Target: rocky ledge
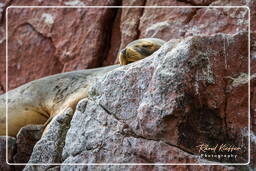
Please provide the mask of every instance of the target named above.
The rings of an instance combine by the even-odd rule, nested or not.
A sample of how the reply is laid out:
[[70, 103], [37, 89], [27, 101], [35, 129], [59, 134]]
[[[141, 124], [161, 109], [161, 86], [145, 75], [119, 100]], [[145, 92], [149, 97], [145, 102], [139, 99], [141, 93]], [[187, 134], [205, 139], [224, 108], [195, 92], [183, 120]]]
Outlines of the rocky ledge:
[[[248, 163], [248, 33], [239, 33], [234, 35], [218, 34], [214, 36], [195, 36], [180, 40], [170, 40], [151, 56], [143, 60], [116, 69], [108, 73], [89, 90], [89, 97], [80, 101], [72, 117], [73, 110], [68, 109], [53, 122], [48, 132], [36, 143], [28, 163], [60, 163], [60, 166], [41, 165], [37, 166], [27, 165], [24, 170], [70, 170], [74, 169], [97, 170], [118, 170], [122, 169], [131, 170], [135, 169], [158, 170], [167, 166], [145, 165], [138, 166], [132, 165], [120, 165], [88, 166], [84, 165], [68, 166], [72, 163], [170, 163]], [[212, 168], [226, 170], [234, 170], [238, 168], [219, 166], [168, 166], [169, 168], [199, 170], [203, 170]], [[206, 157], [212, 154], [211, 150], [200, 150], [200, 145], [217, 146], [217, 152], [221, 157]], [[229, 151], [220, 149], [221, 144], [227, 147], [237, 147], [238, 150]], [[236, 157], [222, 157], [230, 154]], [[255, 74], [250, 77], [255, 81]], [[248, 165], [243, 168], [249, 169]]]

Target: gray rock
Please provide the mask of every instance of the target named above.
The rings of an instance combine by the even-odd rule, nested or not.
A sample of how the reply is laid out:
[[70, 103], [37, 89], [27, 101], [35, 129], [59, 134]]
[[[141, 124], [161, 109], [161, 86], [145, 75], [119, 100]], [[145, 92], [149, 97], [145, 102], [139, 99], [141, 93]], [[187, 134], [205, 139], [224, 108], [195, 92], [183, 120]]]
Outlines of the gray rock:
[[[68, 120], [61, 124], [57, 122], [49, 128], [49, 132], [38, 142], [30, 159], [31, 163], [50, 162], [56, 162], [61, 163], [60, 170], [132, 170], [136, 169], [147, 170], [165, 170], [166, 168], [154, 166], [131, 166], [125, 165], [117, 166], [103, 165], [105, 166], [81, 165], [71, 166], [67, 164], [118, 163], [183, 163], [214, 162], [247, 162], [247, 146], [244, 132], [248, 127], [248, 108], [239, 108], [239, 115], [237, 106], [247, 106], [247, 91], [245, 83], [234, 85], [233, 78], [237, 78], [247, 72], [248, 58], [247, 33], [240, 33], [235, 35], [196, 36], [187, 38], [183, 40], [171, 40], [164, 45], [150, 57], [116, 69], [99, 78], [89, 91], [89, 97], [80, 101], [69, 126], [70, 115], [62, 117]], [[203, 159], [199, 157], [200, 153], [197, 146], [203, 143], [213, 145], [224, 143], [234, 145], [243, 149], [237, 152], [239, 158], [225, 159]], [[217, 166], [213, 169], [232, 170], [232, 168]], [[188, 166], [192, 170], [196, 170], [200, 167]], [[49, 166], [39, 167], [48, 170]], [[227, 91], [231, 85], [233, 91]], [[27, 166], [26, 169], [37, 169]], [[180, 170], [188, 169], [180, 166]]]
[[49, 126], [48, 130], [37, 143], [34, 148], [33, 152], [28, 163], [29, 164], [37, 163], [41, 163], [43, 164], [38, 166], [34, 165], [27, 165], [24, 169], [25, 171], [28, 170], [46, 170], [52, 168], [52, 166], [50, 165], [44, 165], [43, 163], [60, 163], [62, 162], [61, 157], [62, 150], [64, 146], [65, 142], [65, 138], [67, 131], [69, 128], [69, 124], [72, 117], [73, 111], [71, 108], [67, 108], [61, 113], [56, 116]]
[[27, 163], [33, 151], [33, 148], [36, 143], [41, 137], [43, 129], [43, 125], [28, 125], [24, 127], [18, 132], [16, 139], [16, 152], [14, 156], [13, 157], [13, 162], [16, 163], [23, 163], [23, 165], [15, 165], [15, 170], [21, 170], [25, 167], [24, 163]]
[[[16, 139], [12, 137], [10, 137], [0, 136], [0, 170], [3, 171], [10, 171], [14, 170], [14, 166], [9, 165], [5, 162], [8, 161], [9, 163], [13, 163], [13, 155], [15, 154], [16, 146]], [[6, 141], [9, 141], [7, 142], [8, 146], [8, 152], [7, 154], [8, 158], [6, 161]]]
[[[246, 149], [245, 145], [239, 140], [242, 135], [227, 131], [227, 127], [234, 128], [232, 124], [225, 125], [225, 109], [224, 104], [227, 96], [224, 91], [227, 86], [224, 77], [229, 74], [237, 75], [243, 72], [247, 62], [247, 50], [245, 46], [236, 47], [241, 43], [246, 43], [247, 35], [242, 33], [234, 35], [226, 35], [220, 34], [215, 36], [191, 37], [184, 40], [172, 40], [167, 43], [151, 56], [145, 59], [114, 70], [108, 73], [89, 90], [89, 98], [79, 103], [68, 133], [62, 156], [65, 164], [70, 163], [147, 163], [172, 163], [185, 161], [190, 162], [200, 162], [197, 145], [202, 144], [233, 143]], [[221, 159], [225, 162], [246, 162], [247, 155], [241, 151], [239, 159]], [[244, 109], [241, 119], [247, 119], [247, 111]], [[245, 122], [239, 126], [248, 127]], [[65, 170], [68, 166], [60, 166]], [[242, 66], [239, 71], [238, 65]], [[213, 159], [220, 162], [221, 160]]]

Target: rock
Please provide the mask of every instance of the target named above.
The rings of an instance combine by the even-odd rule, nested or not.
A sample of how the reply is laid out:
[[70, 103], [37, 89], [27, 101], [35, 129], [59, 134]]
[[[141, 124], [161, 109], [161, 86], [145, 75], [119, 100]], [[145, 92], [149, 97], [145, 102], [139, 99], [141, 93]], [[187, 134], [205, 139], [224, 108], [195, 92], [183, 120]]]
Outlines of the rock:
[[[105, 8], [100, 10], [96, 8], [68, 9], [25, 9], [12, 8], [8, 10], [9, 31], [8, 29], [9, 41], [8, 47], [9, 81], [9, 90], [28, 82], [45, 76], [52, 75], [57, 73], [89, 68], [93, 68], [102, 65], [104, 60], [107, 56], [110, 42], [112, 26], [117, 9], [111, 9]], [[95, 5], [95, 3], [88, 1], [66, 1], [60, 2], [51, 3], [51, 5], [80, 5], [85, 4], [90, 5]], [[31, 1], [14, 1], [11, 5], [50, 5], [50, 1], [36, 1], [32, 3]], [[102, 1], [96, 4], [103, 6], [114, 5], [118, 5], [118, 1], [114, 0], [107, 1]], [[5, 70], [5, 66], [1, 66], [2, 70]], [[2, 54], [1, 58], [5, 58], [4, 54]], [[3, 83], [2, 85], [5, 90], [5, 86]]]
[[[143, 14], [141, 17], [139, 25], [140, 37], [155, 37], [160, 38], [167, 41], [171, 39], [173, 39], [180, 38], [184, 36], [186, 31], [186, 25], [190, 22], [191, 18], [196, 14], [197, 9], [193, 8], [180, 8], [176, 7], [178, 8], [163, 8], [165, 9], [157, 8], [150, 8], [144, 9]], [[152, 0], [154, 1], [147, 1], [146, 5], [149, 6], [185, 6], [189, 5], [185, 3], [176, 1], [170, 1], [166, 0], [162, 1], [156, 0]]]
[[[250, 110], [251, 114], [251, 151], [251, 160], [250, 164], [251, 168], [256, 168], [256, 44], [254, 43], [251, 47], [251, 83], [250, 81], [251, 87], [251, 97], [250, 101], [251, 106]], [[255, 32], [252, 36], [252, 42], [254, 42], [255, 42], [256, 38], [256, 34]]]
[[[165, 143], [161, 141], [156, 141], [137, 136], [132, 134], [126, 124], [121, 121], [109, 113], [98, 104], [91, 100], [86, 99], [79, 103], [75, 114], [71, 122], [71, 128], [67, 133], [65, 145], [62, 156], [64, 161], [63, 164], [74, 163], [132, 163], [140, 162], [144, 163], [161, 162], [174, 162], [187, 161], [194, 162], [199, 160], [197, 156], [193, 157], [177, 148]], [[60, 170], [67, 170], [71, 166], [62, 165]], [[76, 127], [80, 129], [71, 129]]]
[[96, 170], [113, 171], [118, 171], [122, 170], [131, 171], [137, 170], [146, 171], [164, 171], [168, 170], [181, 171], [187, 171], [188, 169], [191, 171], [210, 171], [214, 170], [229, 171], [235, 171], [235, 168], [231, 167], [213, 166], [184, 166], [180, 165], [168, 166], [155, 165], [157, 166], [149, 165], [115, 165], [97, 166], [90, 165], [88, 166], [83, 166], [79, 165], [75, 166], [66, 166], [68, 165], [60, 167], [62, 168], [60, 169], [64, 171], [73, 170], [85, 170], [92, 171]]
[[[9, 89], [15, 88], [32, 80], [58, 73], [74, 70], [90, 68], [114, 64], [118, 62], [117, 55], [119, 50], [135, 39], [146, 37], [156, 37], [161, 38], [167, 41], [174, 38], [180, 38], [195, 35], [212, 35], [218, 33], [234, 33], [247, 30], [247, 9], [208, 9], [188, 8], [184, 9], [180, 8], [165, 9], [139, 8], [108, 9], [9, 9], [9, 59]], [[176, 1], [162, 0], [139, 0], [125, 1], [113, 0], [103, 1], [77, 0], [49, 1], [51, 0], [37, 1], [24, 0], [20, 1], [12, 1], [8, 0], [0, 5], [2, 20], [0, 20], [0, 93], [6, 92], [5, 76], [5, 7], [12, 5], [18, 6], [25, 5], [30, 6], [51, 5], [64, 5], [68, 6], [85, 5], [89, 6], [93, 5], [108, 6], [112, 5], [143, 6], [156, 5], [161, 6], [182, 6], [207, 5], [211, 6], [240, 5], [247, 5], [252, 9], [256, 8], [256, 2], [252, 0], [228, 0], [224, 1], [220, 0], [180, 0]], [[256, 16], [255, 9], [251, 11], [251, 30], [255, 32], [256, 28], [255, 20]]]
[[8, 141], [8, 155], [7, 153], [8, 157], [8, 161], [9, 163], [13, 163], [13, 156], [15, 152], [16, 148], [16, 139], [12, 137], [7, 137], [7, 140], [5, 136], [0, 136], [0, 170], [6, 171], [10, 171], [14, 170], [14, 167], [10, 165], [9, 165], [5, 162], [7, 161], [6, 158], [6, 141]]
[[[240, 31], [248, 31], [248, 12], [247, 8], [233, 8], [229, 9], [217, 8], [208, 9], [204, 8], [205, 9], [199, 9], [193, 17], [187, 26], [187, 30], [185, 34], [186, 38], [187, 36], [198, 35], [212, 35], [218, 33], [236, 33]], [[218, 19], [221, 18], [221, 20]]]
[[251, 110], [250, 108], [251, 116], [251, 154], [251, 161], [250, 166], [255, 169], [256, 167], [256, 129], [256, 74], [255, 76], [256, 70], [256, 40], [256, 32], [255, 32], [251, 34], [251, 43], [252, 41], [251, 48], [251, 86]]
[[[70, 117], [68, 114], [58, 116], [67, 121], [57, 122], [58, 118], [50, 127], [48, 131], [36, 145], [29, 163], [55, 162], [63, 164], [59, 167], [53, 169], [68, 170], [74, 169], [87, 170], [118, 170], [122, 169], [129, 170], [138, 169], [156, 170], [162, 168], [157, 166], [67, 166], [71, 163], [187, 163], [235, 162], [247, 163], [247, 138], [245, 133], [249, 123], [245, 122], [248, 117], [248, 109], [243, 107], [247, 105], [246, 97], [247, 91], [246, 75], [248, 62], [247, 32], [231, 35], [220, 34], [213, 36], [196, 36], [187, 38], [183, 40], [171, 40], [161, 47], [158, 51], [148, 58], [116, 69], [106, 74], [103, 78], [99, 79], [89, 91], [89, 97], [80, 101], [69, 126]], [[223, 158], [219, 159], [203, 157], [202, 154], [212, 154], [199, 152], [199, 147], [202, 143], [212, 145], [231, 144], [242, 149], [233, 153], [238, 158]], [[210, 167], [188, 166], [192, 170], [217, 169], [234, 170], [238, 167]], [[46, 169], [50, 166], [26, 166], [25, 170]], [[183, 166], [175, 167], [170, 168], [185, 170]], [[222, 154], [229, 154], [227, 151]], [[241, 108], [237, 108], [238, 103]], [[248, 169], [245, 165], [244, 169]]]
[[3, 94], [5, 91], [5, 82], [6, 84], [5, 77], [6, 74], [5, 69], [5, 65], [6, 61], [5, 58], [6, 54], [5, 49], [6, 37], [5, 32], [6, 34], [5, 25], [5, 18], [4, 20], [6, 6], [9, 5], [10, 1], [11, 0], [8, 0], [1, 3], [0, 4], [0, 50], [1, 48], [0, 53], [0, 94]]
[[256, 157], [255, 159], [256, 155], [256, 137], [255, 132], [251, 132], [250, 136], [251, 140], [251, 154], [250, 152], [251, 156], [250, 168], [251, 168], [255, 170], [256, 166]]
[[[48, 127], [48, 130], [36, 144], [29, 160], [28, 163], [32, 164], [35, 163], [60, 163], [62, 162], [61, 157], [62, 150], [64, 146], [66, 133], [69, 128], [69, 123], [72, 117], [73, 111], [71, 108], [67, 108], [63, 113], [58, 114], [50, 124]], [[32, 170], [46, 170], [51, 168], [51, 166], [49, 165], [27, 165], [24, 169], [25, 171]]]
[[[127, 9], [92, 11], [87, 13], [82, 10], [62, 10], [58, 9], [48, 10], [25, 10], [21, 13], [10, 16], [15, 19], [9, 22], [13, 27], [9, 30], [10, 34], [10, 39], [22, 38], [24, 46], [19, 45], [20, 41], [13, 42], [14, 46], [10, 46], [10, 51], [14, 52], [10, 62], [9, 79], [9, 89], [14, 88], [24, 83], [44, 76], [66, 71], [80, 69], [95, 67], [103, 65], [109, 65], [117, 62], [116, 58], [118, 50], [122, 48], [132, 40], [146, 36], [158, 37], [167, 40], [195, 35], [213, 35], [217, 33], [224, 33], [233, 34], [242, 31], [247, 30], [247, 18], [246, 9], [232, 9], [228, 10], [218, 9], [188, 9], [184, 10], [172, 9], [166, 14], [155, 9]], [[226, 127], [213, 129], [212, 134], [217, 133], [222, 129], [229, 133], [226, 139], [232, 139], [239, 144], [247, 139], [246, 129], [241, 130], [242, 126], [247, 122], [246, 118], [237, 119], [244, 111], [246, 107], [246, 94], [247, 84], [243, 81], [246, 77], [247, 67], [242, 67], [243, 73], [239, 73], [239, 67], [244, 66], [247, 61], [241, 62], [231, 60], [232, 65], [227, 72], [228, 78], [219, 83], [227, 82], [227, 90], [225, 98], [217, 95], [223, 94], [222, 87], [216, 87], [208, 83], [209, 80], [200, 82], [199, 87], [200, 92], [203, 84], [204, 93], [196, 96], [196, 104], [205, 105], [211, 109], [207, 113], [211, 113], [210, 118], [215, 120], [213, 111], [218, 109], [222, 110], [216, 112], [220, 114], [219, 123], [226, 119]], [[247, 5], [251, 10], [251, 30], [252, 34], [251, 39], [251, 74], [256, 72], [255, 51], [256, 11], [255, 13], [256, 2], [253, 0], [176, 0], [178, 1], [158, 0], [133, 0], [131, 1], [123, 1], [122, 5], [172, 5], [177, 6], [181, 5], [190, 6], [196, 5], [223, 6], [229, 5], [234, 6]], [[5, 8], [10, 5], [68, 5], [121, 5], [120, 1], [113, 0], [105, 1], [100, 1], [82, 0], [74, 1], [70, 0], [56, 1], [45, 0], [43, 1], [32, 1], [28, 0], [16, 1], [6, 0], [0, 6], [0, 94], [6, 91], [5, 82]], [[255, 105], [255, 86], [254, 78], [251, 82], [251, 113], [252, 135], [255, 135], [256, 126]], [[178, 129], [184, 129], [184, 125], [193, 121], [193, 124], [198, 124], [197, 117], [183, 121], [183, 126]], [[191, 166], [190, 169], [215, 169], [215, 167], [207, 167]], [[142, 119], [142, 128], [147, 127], [145, 123], [149, 122], [151, 117]], [[232, 55], [238, 51], [234, 48], [226, 53], [226, 56]], [[243, 139], [237, 141], [235, 134], [243, 135]], [[104, 40], [108, 45], [97, 44], [99, 40]], [[156, 167], [147, 166], [143, 167], [145, 169], [156, 169]], [[85, 34], [88, 33], [91, 41], [88, 43]], [[255, 157], [251, 158], [254, 165], [250, 168], [255, 168]], [[66, 32], [64, 32], [61, 23], [65, 23]], [[41, 40], [40, 46], [32, 42]], [[193, 106], [185, 110], [190, 111], [197, 107]], [[228, 45], [231, 41], [226, 41], [226, 45], [234, 47], [236, 45]], [[140, 112], [144, 112], [145, 108], [141, 105]], [[181, 169], [186, 167], [179, 166], [175, 169]], [[135, 99], [133, 105], [139, 105]], [[192, 130], [192, 132], [199, 132], [203, 130]], [[114, 168], [119, 169], [126, 168], [122, 166]], [[104, 24], [110, 26], [105, 30]], [[140, 113], [137, 117], [145, 117]], [[169, 123], [173, 124], [172, 118], [170, 119]], [[98, 18], [92, 19], [95, 14]], [[179, 137], [178, 133], [174, 133], [175, 136]], [[187, 151], [189, 148], [183, 145]], [[211, 98], [206, 97], [209, 93]], [[115, 167], [105, 167], [105, 169], [111, 168]], [[239, 46], [244, 44], [244, 40]], [[153, 68], [149, 71], [153, 73]], [[129, 168], [133, 170], [135, 166]], [[90, 166], [92, 169], [97, 167]], [[243, 147], [246, 149], [246, 143]], [[14, 33], [14, 29], [18, 31]], [[238, 68], [237, 72], [234, 68]], [[16, 53], [20, 50], [21, 53]]]
[[[175, 145], [188, 152], [194, 153], [198, 152], [196, 146], [203, 142], [207, 144], [228, 143], [232, 143], [243, 135], [240, 128], [248, 128], [248, 122], [229, 123], [228, 121], [239, 117], [235, 116], [228, 115], [226, 106], [228, 95], [224, 90], [229, 86], [225, 80], [226, 77], [238, 75], [247, 72], [248, 57], [246, 44], [247, 38], [246, 33], [233, 36], [219, 35], [211, 37], [202, 37], [198, 36], [186, 39], [176, 45], [176, 49], [170, 50], [173, 45], [172, 40], [151, 57], [147, 58], [142, 62], [134, 63], [107, 75], [105, 79], [96, 85], [95, 89], [90, 92], [100, 95], [93, 98], [100, 104], [110, 113], [127, 124], [131, 131], [138, 136]], [[242, 108], [239, 112], [239, 116], [240, 121], [247, 121], [248, 116], [247, 108]], [[247, 152], [247, 146], [241, 142], [236, 143]], [[247, 156], [243, 155], [239, 160], [241, 163], [247, 161]], [[246, 106], [247, 102], [242, 98], [240, 106]], [[243, 93], [247, 96], [246, 89], [242, 89]], [[234, 92], [234, 96], [239, 96], [239, 94]], [[222, 48], [225, 43], [226, 49]], [[235, 62], [239, 59], [239, 63]]]
[[[23, 23], [18, 27], [12, 26], [13, 30], [9, 28], [9, 41], [10, 41], [8, 54], [9, 72], [10, 73], [8, 77], [9, 88], [11, 89], [17, 86], [33, 80], [45, 76], [55, 74], [61, 72], [62, 65], [56, 57], [54, 57], [55, 52], [55, 48], [50, 38], [45, 37], [36, 30], [34, 26], [28, 23]], [[10, 21], [15, 21], [14, 18], [18, 18], [18, 16], [22, 16], [20, 14], [26, 13], [24, 9], [11, 9], [9, 11]], [[36, 49], [37, 55], [33, 58], [33, 54]], [[50, 65], [44, 62], [47, 61], [51, 61]], [[14, 62], [18, 60], [20, 62]], [[15, 14], [13, 11], [15, 10]], [[9, 24], [12, 25], [12, 23]]]
[[251, 20], [251, 31], [256, 32], [256, 22], [253, 21], [256, 21], [256, 11], [254, 10], [252, 10], [256, 8], [256, 1], [250, 0], [248, 2], [247, 0], [247, 5], [250, 9], [251, 16], [250, 14]]
[[193, 5], [197, 6], [195, 5], [206, 6], [207, 6], [211, 4], [213, 2], [217, 0], [176, 0], [179, 1], [183, 2]]
[[[43, 125], [29, 125], [22, 128], [21, 129], [17, 135], [16, 146], [16, 152], [14, 156], [13, 157], [13, 162], [16, 163], [26, 163], [28, 162], [33, 150], [33, 148], [35, 144], [41, 137], [43, 129]], [[17, 170], [21, 170], [26, 166], [22, 165], [16, 165], [15, 168]]]
[[[256, 1], [252, 0], [224, 0], [226, 1], [221, 0], [217, 0], [215, 1], [210, 5], [215, 6], [246, 6], [250, 9], [251, 27], [251, 31], [256, 31], [256, 22], [254, 22], [256, 18], [256, 11], [252, 9], [255, 9], [256, 5]], [[234, 15], [232, 16], [234, 17], [238, 15], [236, 14]], [[238, 23], [237, 24], [241, 23], [241, 21]], [[247, 17], [246, 15], [245, 17]]]

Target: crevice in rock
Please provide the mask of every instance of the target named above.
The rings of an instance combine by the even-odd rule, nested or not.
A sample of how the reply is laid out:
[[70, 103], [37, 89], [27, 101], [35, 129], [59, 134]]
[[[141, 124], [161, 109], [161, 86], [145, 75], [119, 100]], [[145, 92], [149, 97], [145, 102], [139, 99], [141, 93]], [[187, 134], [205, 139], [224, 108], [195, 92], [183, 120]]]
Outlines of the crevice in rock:
[[203, 8], [195, 8], [191, 15], [189, 15], [189, 16], [184, 22], [185, 26], [186, 24], [185, 29], [182, 35], [180, 35], [184, 37], [186, 35], [188, 27], [187, 28], [188, 25], [193, 19], [197, 14], [198, 11], [202, 9]]
[[[224, 87], [223, 91], [225, 96], [224, 99], [224, 116], [223, 121], [224, 119], [225, 135], [226, 141], [230, 138], [228, 138], [229, 136], [228, 131], [227, 116], [227, 112], [228, 94], [229, 96], [228, 89], [228, 80], [226, 79], [222, 80], [224, 81]], [[224, 52], [225, 60], [224, 73], [227, 73], [226, 64], [226, 56], [229, 56], [226, 53], [226, 38], [224, 38]], [[224, 78], [226, 78], [225, 76]]]
[[175, 147], [189, 154], [194, 155], [195, 155], [195, 154], [177, 145], [169, 143], [170, 142], [162, 141], [164, 143], [170, 146]]
[[124, 133], [122, 134], [126, 137], [131, 137], [135, 138], [142, 139], [149, 141], [154, 141], [159, 143], [163, 143], [169, 146], [174, 147], [189, 154], [194, 155], [195, 155], [194, 153], [183, 148], [177, 145], [171, 143], [164, 140], [158, 139], [149, 138], [144, 136], [135, 134], [130, 128], [129, 132], [130, 131], [128, 134]]
[[117, 117], [117, 116], [104, 106], [96, 101], [91, 95], [92, 94], [88, 93], [88, 97], [87, 98], [92, 101], [105, 111], [107, 114], [112, 116], [118, 121], [123, 122], [121, 123], [126, 124], [123, 119]]
[[193, 6], [197, 6], [199, 4], [194, 3], [193, 1], [187, 0], [175, 0], [178, 2], [182, 2]]
[[[65, 126], [65, 128], [62, 128], [60, 134], [59, 138], [60, 137], [63, 141], [59, 141], [57, 145], [56, 144], [57, 148], [57, 152], [58, 151], [60, 155], [59, 158], [60, 160], [56, 162], [62, 163], [63, 162], [62, 155], [63, 150], [65, 146], [66, 141], [65, 141], [67, 133], [71, 126], [71, 122], [73, 115], [71, 117], [69, 114], [69, 118], [66, 119], [68, 119], [67, 123], [62, 126]], [[62, 124], [61, 122], [58, 123]]]
[[120, 26], [121, 20], [121, 15], [122, 9], [119, 8], [115, 17], [111, 32], [111, 40], [110, 47], [108, 51], [108, 54], [106, 58], [102, 63], [103, 66], [106, 66], [114, 64], [117, 58], [120, 47], [121, 41], [121, 30]]
[[[140, 28], [140, 21], [142, 16], [143, 16], [145, 8], [141, 8], [141, 10], [139, 16], [140, 16], [138, 22], [137, 27], [135, 28], [137, 35], [136, 34], [135, 39], [139, 39], [139, 38], [141, 34], [141, 32], [139, 28]], [[145, 6], [147, 2], [147, 0], [143, 0], [142, 5], [142, 6], [146, 7]]]
[[126, 137], [130, 137], [128, 136], [135, 138], [140, 138], [146, 140], [160, 142], [165, 143], [165, 144], [179, 149], [189, 154], [194, 155], [193, 153], [177, 145], [173, 144], [169, 142], [163, 141], [165, 140], [157, 139], [150, 138], [140, 135], [138, 135], [132, 131], [132, 130], [129, 126], [129, 125], [125, 123], [122, 119], [119, 119], [116, 115], [112, 113], [101, 104], [96, 102], [96, 101], [90, 98], [90, 100], [91, 100], [95, 103], [99, 105], [106, 113], [114, 117], [115, 119], [123, 124], [126, 131], [124, 131], [120, 133]]
[[105, 107], [101, 104], [96, 102], [96, 101], [91, 98], [88, 97], [89, 99], [93, 101], [93, 102], [101, 107], [107, 114], [112, 116], [118, 121], [123, 122], [121, 123], [125, 124], [123, 120], [119, 118], [114, 114], [112, 113]]
[[205, 0], [202, 1], [204, 2], [198, 3], [197, 3], [192, 0], [176, 0], [177, 2], [181, 2], [186, 3], [193, 6], [209, 6], [210, 5], [215, 1], [217, 0], [210, 0], [208, 1], [206, 0], [206, 3]]
[[203, 8], [195, 8], [194, 10], [188, 17], [184, 22], [184, 24], [189, 24], [192, 19], [193, 19], [195, 15], [197, 15], [198, 10], [201, 10]]
[[3, 14], [1, 19], [0, 17], [0, 24], [3, 24], [5, 20], [6, 16], [6, 12], [8, 7], [12, 5], [10, 4], [12, 4], [14, 0], [10, 0], [10, 1], [6, 3], [5, 7], [3, 9], [2, 14]]
[[[106, 61], [111, 47], [111, 44], [112, 32], [116, 18], [118, 17], [118, 11], [121, 9], [119, 8], [110, 9], [110, 10], [114, 10], [113, 14], [109, 14], [112, 15], [108, 18], [110, 19], [105, 19], [104, 23], [103, 24], [103, 32], [105, 36], [104, 37], [102, 50], [99, 51], [102, 52], [98, 55], [101, 55], [100, 60], [99, 62], [98, 60], [98, 66], [96, 67], [104, 66], [104, 61]], [[115, 1], [113, 5], [114, 6], [122, 6], [122, 1]], [[111, 11], [108, 12], [111, 13]], [[110, 27], [105, 27], [108, 26]], [[107, 13], [106, 15], [108, 15]]]
[[220, 142], [221, 141], [218, 141], [223, 139], [222, 130], [223, 130], [222, 125], [222, 120], [220, 116], [218, 115], [220, 111], [211, 109], [204, 105], [197, 105], [200, 104], [199, 99], [193, 98], [195, 97], [189, 97], [189, 95], [187, 95], [187, 105], [185, 106], [190, 106], [190, 111], [184, 113], [184, 117], [183, 115], [180, 123], [178, 123], [178, 144], [179, 144], [183, 146], [187, 148], [185, 149], [193, 149], [197, 146], [199, 142], [204, 142], [210, 144], [216, 144]]
[[1, 82], [0, 85], [0, 95], [2, 91], [4, 94], [5, 90], [5, 89], [3, 85], [2, 84]]

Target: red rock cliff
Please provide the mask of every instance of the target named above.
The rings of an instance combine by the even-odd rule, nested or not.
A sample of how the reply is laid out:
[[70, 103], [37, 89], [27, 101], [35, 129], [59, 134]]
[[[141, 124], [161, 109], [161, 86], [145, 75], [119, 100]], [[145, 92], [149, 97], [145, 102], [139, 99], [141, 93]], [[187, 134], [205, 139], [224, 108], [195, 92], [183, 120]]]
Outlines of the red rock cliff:
[[[117, 63], [117, 51], [133, 40], [144, 37], [156, 37], [168, 40], [175, 38], [181, 38], [193, 35], [211, 35], [217, 33], [232, 33], [247, 30], [248, 22], [248, 10], [245, 8], [231, 8], [233, 9], [213, 8], [208, 9], [202, 8], [182, 8], [175, 7], [163, 9], [153, 8], [115, 8], [111, 9], [107, 8], [98, 8], [60, 9], [56, 8], [48, 9], [28, 8], [22, 9], [12, 8], [8, 9], [8, 84], [8, 89], [12, 89], [29, 81], [57, 73], [81, 69], [92, 68]], [[6, 20], [5, 19], [7, 6], [13, 5], [18, 6], [24, 5], [47, 6], [59, 5], [57, 6], [85, 5], [89, 6], [93, 5], [110, 6], [118, 5], [133, 6], [188, 6], [205, 5], [209, 6], [232, 5], [248, 5], [251, 9], [255, 8], [255, 2], [239, 0], [234, 1], [200, 0], [181, 0], [177, 1], [161, 0], [147, 0], [120, 1], [116, 0], [98, 1], [83, 0], [79, 1], [67, 1], [59, 2], [51, 1], [7, 0], [1, 3], [0, 26], [0, 90], [2, 93], [6, 90], [5, 83], [5, 46], [6, 42], [5, 31]], [[253, 21], [250, 26], [252, 31], [256, 31], [256, 25]], [[256, 16], [254, 10], [251, 10], [251, 15], [252, 21]]]

